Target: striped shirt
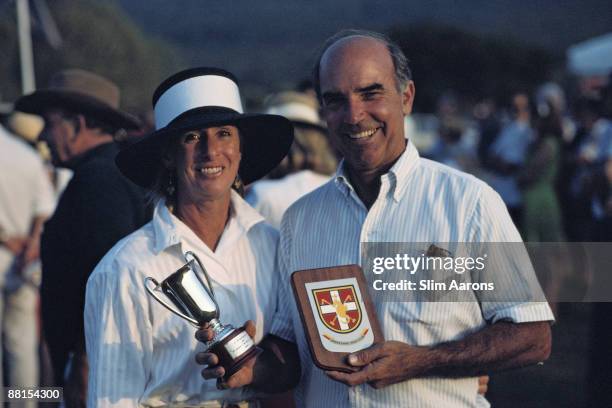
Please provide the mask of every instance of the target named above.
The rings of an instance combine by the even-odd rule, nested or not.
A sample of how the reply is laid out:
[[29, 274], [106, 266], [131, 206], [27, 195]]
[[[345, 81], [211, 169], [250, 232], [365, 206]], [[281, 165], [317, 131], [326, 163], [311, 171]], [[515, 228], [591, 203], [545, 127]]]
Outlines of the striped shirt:
[[[342, 162], [331, 181], [304, 197], [289, 208], [282, 222], [278, 261], [283, 278], [280, 285], [278, 313], [272, 325], [272, 333], [298, 344], [302, 366], [302, 379], [295, 394], [299, 406], [314, 407], [467, 407], [482, 406], [482, 398], [477, 395], [477, 378], [446, 379], [442, 378], [424, 378], [412, 379], [377, 390], [365, 384], [351, 388], [330, 379], [313, 364], [289, 282], [291, 273], [298, 270], [348, 264], [362, 264], [360, 242], [520, 242], [520, 238], [499, 195], [483, 182], [471, 176], [437, 163], [420, 158], [414, 146], [409, 142], [405, 151], [388, 173], [382, 176], [380, 193], [369, 211], [359, 199], [349, 181]], [[413, 345], [431, 345], [463, 338], [490, 323], [503, 319], [515, 322], [546, 321], [554, 319], [547, 303], [410, 302], [379, 302], [375, 306], [385, 339], [401, 341]], [[525, 272], [520, 269], [511, 272], [521, 277]]]
[[278, 279], [275, 275], [275, 259], [278, 237], [277, 231], [263, 221], [262, 217], [232, 190], [231, 215], [216, 250], [212, 251], [184, 224], [170, 212], [163, 203], [158, 204], [151, 222], [117, 243], [96, 267], [87, 284], [85, 315], [86, 346], [90, 365], [88, 407], [122, 407], [179, 405], [196, 406], [206, 401], [239, 401], [249, 397], [244, 389], [217, 391], [215, 380], [204, 380], [200, 373], [203, 367], [195, 363], [196, 352], [204, 351], [203, 344], [195, 340], [195, 328], [183, 319], [168, 311], [145, 291], [144, 280], [147, 275], [160, 282], [184, 264], [183, 254], [190, 250], [197, 254], [209, 273], [220, 309], [220, 322], [240, 328], [248, 318], [255, 322], [257, 330], [256, 342], [268, 331], [275, 304], [273, 296]]

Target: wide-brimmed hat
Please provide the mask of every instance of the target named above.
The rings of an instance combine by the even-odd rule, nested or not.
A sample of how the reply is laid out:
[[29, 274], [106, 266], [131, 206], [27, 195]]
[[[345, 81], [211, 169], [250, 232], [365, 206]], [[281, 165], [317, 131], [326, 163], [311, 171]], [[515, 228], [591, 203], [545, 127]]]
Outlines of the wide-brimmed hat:
[[160, 84], [153, 95], [153, 103], [156, 131], [122, 150], [115, 160], [121, 172], [137, 184], [146, 187], [151, 187], [162, 165], [162, 160], [170, 141], [176, 136], [190, 130], [229, 124], [238, 126], [241, 136], [241, 150], [242, 156], [238, 173], [244, 183], [248, 184], [264, 176], [280, 162], [288, 151], [293, 140], [293, 128], [289, 120], [281, 116], [262, 114], [244, 114], [237, 81], [231, 73], [221, 69], [203, 67], [182, 71], [170, 77]]
[[137, 118], [119, 109], [120, 93], [119, 89], [113, 82], [99, 75], [81, 69], [71, 69], [61, 71], [52, 76], [47, 87], [36, 91], [17, 100], [15, 109], [23, 112], [41, 115], [45, 109], [54, 108], [65, 108], [76, 113], [87, 114], [117, 128], [131, 129], [138, 128], [140, 123]]
[[314, 96], [308, 94], [292, 91], [284, 91], [270, 96], [265, 100], [266, 113], [284, 116], [293, 122], [302, 126], [313, 127], [323, 131], [327, 128], [319, 115], [319, 106], [318, 102]]

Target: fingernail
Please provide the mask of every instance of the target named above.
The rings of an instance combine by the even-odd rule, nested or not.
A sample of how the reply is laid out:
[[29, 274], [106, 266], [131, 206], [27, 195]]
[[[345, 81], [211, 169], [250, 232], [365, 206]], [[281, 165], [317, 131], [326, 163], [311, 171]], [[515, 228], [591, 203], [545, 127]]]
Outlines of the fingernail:
[[351, 354], [351, 355], [348, 356], [348, 362], [353, 365], [358, 363], [358, 359], [356, 355]]

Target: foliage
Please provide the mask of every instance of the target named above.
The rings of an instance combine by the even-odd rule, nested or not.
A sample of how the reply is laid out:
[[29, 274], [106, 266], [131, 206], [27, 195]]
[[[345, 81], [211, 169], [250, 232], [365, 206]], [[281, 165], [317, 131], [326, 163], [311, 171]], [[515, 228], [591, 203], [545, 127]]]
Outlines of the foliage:
[[539, 84], [549, 79], [558, 61], [550, 52], [531, 46], [514, 43], [505, 38], [499, 38], [476, 35], [454, 28], [426, 25], [409, 28], [395, 27], [389, 33], [390, 37], [399, 44], [409, 58], [417, 88], [416, 109], [420, 111], [433, 111], [438, 97], [446, 92], [451, 91], [465, 98], [467, 102], [474, 102], [486, 97], [493, 97], [500, 103], [505, 103], [512, 92], [519, 90], [532, 90]]
[[[59, 28], [63, 41], [62, 47], [56, 50], [49, 46], [39, 31], [33, 30], [34, 62], [38, 89], [44, 87], [51, 75], [59, 70], [67, 68], [80, 68], [92, 71], [111, 79], [120, 86], [122, 93], [122, 103], [125, 108], [134, 112], [143, 112], [151, 107], [151, 96], [154, 88], [163, 78], [176, 69], [180, 61], [173, 49], [161, 41], [147, 38], [139, 28], [125, 15], [114, 1], [97, 2], [93, 0], [56, 0], [48, 2], [52, 14]], [[20, 95], [19, 57], [16, 36], [14, 3], [10, 2], [0, 8], [0, 73], [4, 79], [1, 90], [4, 99], [14, 99]]]

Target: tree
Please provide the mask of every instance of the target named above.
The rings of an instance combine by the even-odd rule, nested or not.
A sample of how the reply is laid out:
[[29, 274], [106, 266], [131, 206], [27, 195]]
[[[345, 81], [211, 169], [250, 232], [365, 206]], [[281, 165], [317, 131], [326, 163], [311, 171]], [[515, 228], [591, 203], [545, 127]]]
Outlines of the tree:
[[[59, 70], [67, 68], [81, 68], [95, 72], [116, 82], [121, 87], [123, 107], [133, 112], [143, 112], [151, 108], [151, 95], [156, 85], [165, 77], [177, 69], [182, 60], [169, 45], [161, 41], [149, 38], [125, 15], [114, 1], [98, 2], [91, 0], [53, 0], [49, 5], [61, 33], [64, 45], [59, 49], [53, 49], [35, 29], [33, 36], [35, 69], [38, 88], [44, 87], [51, 75]], [[0, 5], [0, 74], [4, 79], [0, 93], [4, 99], [14, 99], [20, 96], [19, 59], [15, 27], [14, 3], [10, 2]]]
[[423, 111], [433, 111], [438, 97], [448, 90], [452, 90], [468, 101], [476, 101], [486, 97], [492, 97], [501, 103], [505, 103], [511, 93], [519, 89], [533, 89], [539, 84], [549, 79], [557, 61], [554, 55], [539, 48], [523, 44], [518, 44], [502, 38], [478, 36], [455, 28], [429, 25], [422, 25], [410, 28], [396, 27], [390, 31], [390, 36], [403, 50], [409, 58], [417, 88], [416, 109]]

